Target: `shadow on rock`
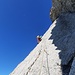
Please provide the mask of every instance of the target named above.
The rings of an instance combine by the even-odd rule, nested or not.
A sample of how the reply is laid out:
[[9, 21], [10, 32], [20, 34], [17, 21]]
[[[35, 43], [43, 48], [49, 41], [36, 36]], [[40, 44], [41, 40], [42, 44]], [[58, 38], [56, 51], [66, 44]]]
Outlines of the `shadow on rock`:
[[55, 50], [60, 50], [59, 57], [61, 59], [61, 63], [62, 71], [63, 75], [69, 75], [70, 70], [73, 60], [75, 53], [75, 13], [64, 13], [60, 15], [56, 22], [56, 25], [53, 29], [51, 33], [53, 35], [48, 39], [53, 39], [53, 44], [58, 48]]

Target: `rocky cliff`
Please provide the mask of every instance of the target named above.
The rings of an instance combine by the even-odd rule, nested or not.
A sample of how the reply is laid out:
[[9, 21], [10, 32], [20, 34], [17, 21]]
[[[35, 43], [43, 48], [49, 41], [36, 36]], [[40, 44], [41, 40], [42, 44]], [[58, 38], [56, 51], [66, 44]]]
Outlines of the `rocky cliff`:
[[52, 0], [52, 6], [50, 14], [50, 16], [52, 20], [52, 21], [57, 20], [55, 19], [59, 17], [61, 13], [71, 12], [75, 12], [75, 0]]
[[14, 70], [10, 75], [75, 75], [75, 57], [74, 59], [75, 55], [75, 0], [52, 0], [53, 4], [53, 7], [52, 5], [50, 16], [51, 14], [51, 18], [53, 22], [53, 23], [44, 35], [43, 34], [42, 40], [31, 52], [27, 57], [27, 58], [22, 61]]

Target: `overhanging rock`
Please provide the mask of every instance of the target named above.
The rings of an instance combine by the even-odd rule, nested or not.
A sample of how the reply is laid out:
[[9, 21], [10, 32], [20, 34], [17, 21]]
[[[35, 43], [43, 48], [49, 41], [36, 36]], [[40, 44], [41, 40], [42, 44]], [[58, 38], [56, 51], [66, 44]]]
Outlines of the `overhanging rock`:
[[50, 16], [52, 20], [53, 21], [57, 19], [55, 18], [58, 18], [61, 13], [70, 12], [75, 12], [75, 0], [52, 0], [52, 6], [50, 14]]

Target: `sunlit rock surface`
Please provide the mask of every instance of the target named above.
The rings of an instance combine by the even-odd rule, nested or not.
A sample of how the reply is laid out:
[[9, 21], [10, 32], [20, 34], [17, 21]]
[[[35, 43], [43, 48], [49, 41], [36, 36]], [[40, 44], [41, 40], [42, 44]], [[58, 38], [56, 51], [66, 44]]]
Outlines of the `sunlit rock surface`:
[[55, 26], [56, 20], [54, 23], [48, 30], [44, 35], [42, 38], [42, 40], [33, 50], [27, 57], [27, 58], [20, 63], [10, 75], [56, 75], [54, 74], [59, 75], [57, 74], [61, 75], [61, 68], [60, 63], [61, 65], [61, 60], [59, 58], [59, 54], [58, 56], [59, 50], [56, 50], [56, 45], [55, 47], [53, 43], [52, 45], [53, 40], [50, 40], [51, 35], [52, 37], [51, 31], [52, 33], [52, 30]]
[[42, 40], [31, 52], [27, 57], [27, 58], [22, 61], [14, 70], [10, 75], [75, 75], [75, 58], [74, 60], [75, 52], [75, 13], [64, 13], [62, 14], [61, 14], [59, 18], [55, 21], [54, 22], [47, 31], [42, 38]]
[[11, 75], [75, 75], [75, 7], [74, 9], [75, 4], [75, 0], [51, 0], [53, 1], [53, 5], [51, 11], [51, 17], [54, 22], [53, 23], [49, 28], [44, 35], [43, 34], [42, 40], [31, 52], [23, 61], [19, 64], [18, 65], [10, 74]]

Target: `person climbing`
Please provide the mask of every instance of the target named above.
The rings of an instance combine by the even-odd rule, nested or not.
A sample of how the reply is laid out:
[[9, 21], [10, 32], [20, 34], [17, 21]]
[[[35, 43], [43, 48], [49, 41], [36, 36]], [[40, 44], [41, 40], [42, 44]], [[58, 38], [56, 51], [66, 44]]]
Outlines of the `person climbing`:
[[37, 38], [37, 43], [39, 44], [42, 39], [42, 38], [43, 37], [38, 35]]

